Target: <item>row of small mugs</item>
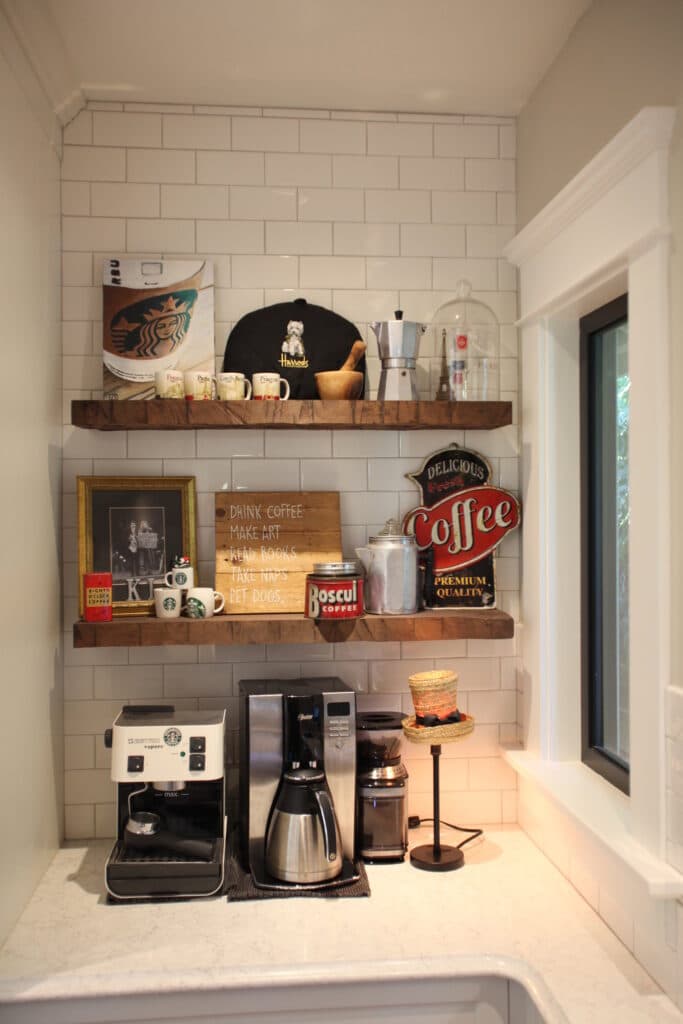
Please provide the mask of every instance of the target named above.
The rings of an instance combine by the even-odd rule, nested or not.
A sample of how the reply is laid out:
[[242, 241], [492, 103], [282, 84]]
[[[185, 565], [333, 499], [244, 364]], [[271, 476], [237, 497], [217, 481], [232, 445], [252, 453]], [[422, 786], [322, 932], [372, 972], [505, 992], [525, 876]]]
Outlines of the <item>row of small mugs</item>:
[[[209, 618], [223, 610], [225, 602], [223, 596], [211, 588], [192, 587], [185, 591], [179, 587], [167, 587], [154, 588], [155, 611], [158, 618], [178, 618], [183, 611], [188, 617], [199, 619]], [[183, 596], [184, 592], [187, 596], [183, 607]]]
[[268, 399], [273, 400], [288, 399], [290, 395], [289, 382], [276, 373], [265, 372], [253, 374], [251, 381], [240, 372], [223, 372], [215, 375], [208, 371], [186, 371], [166, 370], [155, 373], [155, 391], [158, 398], [185, 398], [189, 400], [211, 400], [217, 397], [221, 400]]

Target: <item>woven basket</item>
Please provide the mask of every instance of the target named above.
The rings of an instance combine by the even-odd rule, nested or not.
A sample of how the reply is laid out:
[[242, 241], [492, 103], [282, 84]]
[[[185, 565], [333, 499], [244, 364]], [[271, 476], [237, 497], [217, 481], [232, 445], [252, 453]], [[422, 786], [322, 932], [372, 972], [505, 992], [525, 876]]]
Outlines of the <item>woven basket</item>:
[[416, 716], [435, 715], [441, 720], [457, 710], [457, 681], [458, 677], [455, 672], [443, 670], [434, 670], [414, 674], [409, 676], [409, 683]]
[[416, 724], [415, 716], [406, 717], [401, 724], [405, 735], [412, 742], [422, 743], [434, 745], [463, 739], [474, 730], [475, 720], [470, 716], [463, 716], [462, 721], [455, 723], [448, 723], [431, 727]]

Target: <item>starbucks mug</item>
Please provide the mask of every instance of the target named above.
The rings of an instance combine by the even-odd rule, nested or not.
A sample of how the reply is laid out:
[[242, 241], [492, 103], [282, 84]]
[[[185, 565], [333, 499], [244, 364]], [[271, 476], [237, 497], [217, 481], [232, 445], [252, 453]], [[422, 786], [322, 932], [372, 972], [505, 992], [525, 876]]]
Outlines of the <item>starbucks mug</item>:
[[242, 373], [236, 372], [223, 372], [218, 375], [217, 382], [218, 398], [221, 400], [239, 400], [250, 399], [252, 394], [252, 384]]
[[[265, 372], [263, 373], [257, 373], [252, 376], [253, 398], [259, 400], [287, 400], [290, 396], [290, 389], [289, 382], [276, 373]], [[280, 392], [284, 384], [284, 395]]]
[[185, 590], [194, 587], [194, 571], [192, 567], [188, 566], [186, 567], [176, 567], [167, 572], [165, 578], [166, 585], [169, 587], [176, 587]]
[[188, 371], [184, 373], [184, 390], [186, 400], [210, 400], [215, 398], [215, 391], [216, 387], [215, 376], [209, 371]]
[[222, 594], [210, 588], [195, 587], [188, 590], [185, 611], [188, 616], [192, 618], [201, 619], [209, 618], [223, 610], [225, 602]]
[[180, 616], [182, 604], [182, 593], [179, 588], [165, 587], [154, 589], [155, 610], [157, 618], [176, 618]]

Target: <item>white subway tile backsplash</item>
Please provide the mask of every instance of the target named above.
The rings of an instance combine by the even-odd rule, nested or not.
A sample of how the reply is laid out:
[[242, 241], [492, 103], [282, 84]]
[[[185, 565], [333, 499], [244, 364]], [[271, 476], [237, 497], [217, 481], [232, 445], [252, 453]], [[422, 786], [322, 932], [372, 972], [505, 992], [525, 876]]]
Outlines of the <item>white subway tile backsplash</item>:
[[430, 124], [395, 124], [382, 122], [367, 124], [368, 142], [368, 153], [395, 156], [407, 155], [412, 156], [433, 156], [433, 130]]
[[328, 155], [265, 153], [265, 183], [270, 186], [332, 186], [332, 157]]
[[371, 289], [407, 288], [428, 289], [432, 286], [432, 264], [429, 258], [407, 257], [371, 257], [367, 259], [367, 286]]
[[95, 217], [158, 217], [160, 213], [159, 184], [144, 184], [95, 182], [91, 186], [91, 214]]
[[301, 122], [300, 129], [300, 148], [303, 153], [358, 154], [366, 152], [366, 128], [364, 124], [358, 122], [348, 121], [317, 120], [309, 119]]
[[400, 157], [400, 188], [426, 189], [450, 189], [461, 190], [465, 187], [464, 176], [464, 161], [460, 159], [448, 158], [408, 157]]
[[431, 215], [430, 198], [430, 191], [422, 190], [396, 189], [370, 189], [365, 192], [366, 221], [370, 223], [375, 222], [395, 222], [403, 225], [414, 223], [429, 223]]
[[300, 482], [299, 461], [295, 459], [264, 459], [257, 460], [242, 459], [233, 463], [233, 490], [238, 491], [300, 490]]
[[500, 192], [515, 192], [515, 161], [508, 159], [467, 159], [465, 165], [465, 187], [469, 189], [490, 190]]
[[91, 185], [85, 182], [76, 182], [64, 181], [61, 185], [61, 193], [62, 215], [76, 215], [89, 216], [91, 212], [90, 203], [90, 193]]
[[299, 282], [299, 268], [298, 257], [265, 255], [261, 256], [240, 255], [233, 258], [232, 267], [232, 277], [233, 285], [238, 288], [255, 288], [259, 287], [280, 288], [295, 288]]
[[93, 142], [95, 146], [134, 146], [150, 148], [161, 146], [161, 115], [154, 114], [107, 112], [99, 111], [93, 113]]
[[469, 125], [437, 125], [434, 129], [434, 155], [441, 157], [490, 157], [497, 158], [499, 154], [499, 127], [492, 125]]
[[96, 250], [125, 250], [126, 223], [124, 219], [107, 217], [76, 217], [64, 216], [62, 223], [62, 246], [64, 251], [82, 251], [86, 252]]
[[203, 152], [199, 150], [196, 155], [197, 182], [201, 184], [218, 184], [260, 186], [265, 184], [264, 153]]
[[196, 224], [197, 250], [208, 254], [219, 253], [240, 254], [240, 255], [264, 253], [264, 228], [262, 223], [257, 221], [205, 220], [198, 220]]
[[230, 186], [230, 215], [232, 219], [259, 220], [292, 220], [296, 218], [297, 200], [297, 190], [293, 188], [275, 188], [236, 186]]
[[332, 225], [323, 223], [288, 222], [276, 221], [266, 224], [266, 252], [274, 254], [312, 254], [325, 255], [332, 254]]
[[324, 256], [320, 257], [302, 256], [300, 260], [299, 285], [303, 288], [320, 288], [324, 287], [349, 288], [364, 288], [366, 275], [364, 260], [360, 257], [334, 256]]
[[223, 116], [206, 116], [196, 115], [192, 116], [168, 114], [163, 116], [163, 144], [165, 148], [170, 148], [200, 150], [221, 150], [228, 149], [230, 145], [230, 119]]
[[416, 224], [401, 224], [401, 256], [423, 256], [456, 258], [465, 256], [465, 229], [459, 226]]
[[241, 150], [252, 151], [295, 152], [299, 150], [299, 128], [297, 119], [290, 119], [274, 117], [233, 117], [232, 122], [232, 149], [237, 151]]
[[398, 256], [400, 252], [399, 237], [399, 226], [392, 224], [357, 224], [342, 223], [334, 225], [334, 254], [349, 255], [393, 255]]
[[495, 193], [486, 192], [466, 191], [445, 191], [435, 190], [432, 194], [432, 218], [435, 224], [484, 224], [495, 223], [497, 214]]
[[374, 156], [337, 155], [332, 158], [333, 162], [333, 183], [336, 188], [346, 187], [355, 188], [397, 188], [399, 183], [398, 178], [398, 159], [394, 157]]
[[183, 220], [160, 219], [154, 220], [146, 219], [132, 220], [127, 221], [127, 248], [130, 253], [146, 253], [150, 251], [160, 251], [166, 255], [173, 254], [182, 254], [193, 251], [195, 246], [195, 227], [193, 221]]
[[228, 190], [226, 186], [214, 185], [172, 184], [163, 184], [161, 188], [161, 215], [165, 218], [197, 218], [216, 219], [228, 217]]
[[[497, 249], [515, 221], [514, 121], [504, 118], [287, 110], [147, 104], [109, 104], [99, 110], [93, 105], [66, 130], [63, 171], [64, 247], [64, 317], [63, 356], [64, 399], [102, 394], [101, 260], [115, 254], [205, 256], [215, 264], [216, 368], [233, 324], [252, 309], [302, 296], [345, 315], [368, 343], [367, 366], [370, 386], [376, 390], [380, 366], [371, 325], [403, 307], [406, 318], [428, 323], [439, 306], [453, 297], [458, 278], [467, 277], [500, 318], [505, 395], [517, 395], [516, 279]], [[479, 719], [469, 742], [445, 746], [442, 782], [454, 817], [515, 821], [518, 801], [507, 769], [499, 760], [499, 741], [516, 735], [517, 640], [339, 644], [298, 647], [190, 647], [73, 649], [70, 633], [64, 633], [68, 797], [88, 800], [66, 806], [67, 835], [109, 835], [114, 828], [111, 792], [98, 789], [93, 772], [109, 773], [109, 758], [100, 740], [124, 701], [173, 700], [179, 707], [227, 706], [233, 747], [239, 678], [339, 675], [358, 692], [364, 707], [413, 709], [407, 678], [412, 668], [452, 667], [460, 674], [460, 705]], [[339, 490], [344, 554], [349, 557], [390, 518], [418, 504], [418, 491], [404, 475], [442, 445], [466, 441], [493, 461], [496, 477], [516, 491], [519, 483], [517, 426], [490, 432], [427, 431], [205, 431], [106, 433], [72, 430], [66, 409], [64, 478], [65, 622], [75, 617], [78, 592], [75, 475], [193, 476], [198, 492], [198, 569], [202, 583], [212, 583], [215, 569], [214, 495], [222, 490]], [[423, 335], [418, 380], [421, 393], [430, 398], [439, 378], [439, 350], [433, 332]], [[517, 542], [506, 542], [499, 604], [518, 614], [518, 571]], [[431, 813], [430, 751], [416, 748], [408, 758], [421, 788], [427, 816]]]

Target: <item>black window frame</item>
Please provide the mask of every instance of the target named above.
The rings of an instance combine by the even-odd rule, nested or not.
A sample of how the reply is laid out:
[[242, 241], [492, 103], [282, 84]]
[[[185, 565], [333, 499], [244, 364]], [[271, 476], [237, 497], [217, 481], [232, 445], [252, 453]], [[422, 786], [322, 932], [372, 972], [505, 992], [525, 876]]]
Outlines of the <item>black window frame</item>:
[[624, 294], [580, 318], [580, 415], [581, 473], [581, 626], [582, 641], [581, 677], [582, 762], [627, 795], [630, 791], [630, 772], [628, 764], [600, 745], [603, 716], [602, 685], [602, 655], [601, 574], [598, 567], [601, 563], [601, 538], [596, 511], [602, 503], [602, 484], [595, 443], [596, 431], [596, 411], [593, 397], [596, 370], [597, 348], [592, 339], [596, 333], [628, 321], [628, 295]]

